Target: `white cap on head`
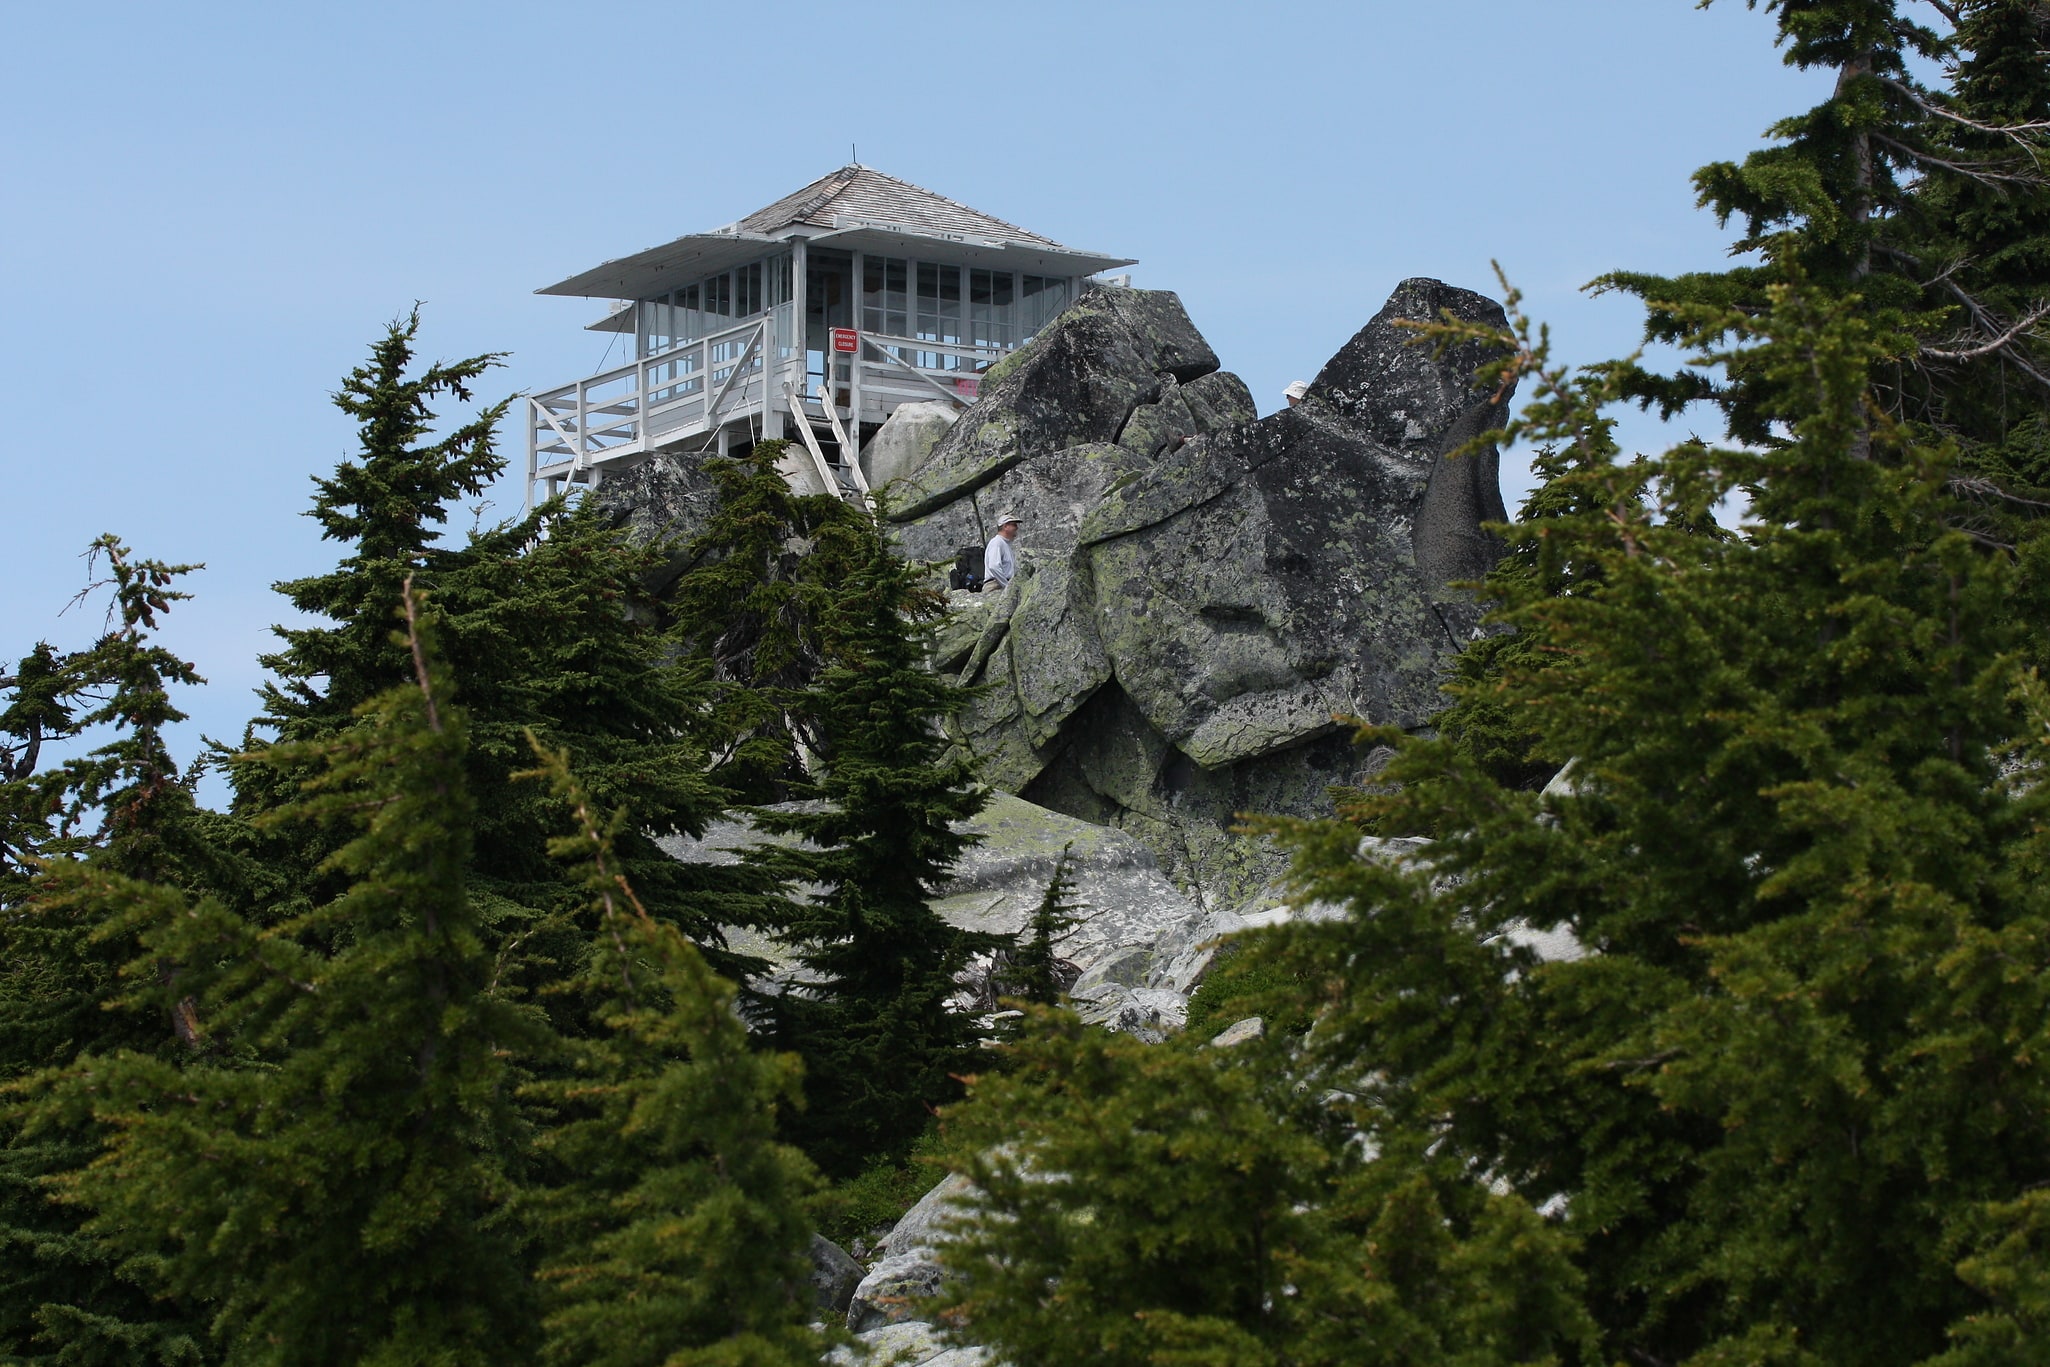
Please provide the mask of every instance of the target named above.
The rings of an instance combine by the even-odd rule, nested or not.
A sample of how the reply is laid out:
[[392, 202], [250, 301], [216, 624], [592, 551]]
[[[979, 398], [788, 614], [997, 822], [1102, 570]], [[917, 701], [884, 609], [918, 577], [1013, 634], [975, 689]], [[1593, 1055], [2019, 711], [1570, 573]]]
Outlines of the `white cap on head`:
[[1004, 513], [999, 516], [996, 526], [1000, 529], [1006, 525], [1013, 523], [1021, 523], [1021, 519], [1014, 514], [1010, 513]]
[[1300, 399], [1306, 396], [1310, 387], [1309, 382], [1298, 380], [1289, 384], [1284, 391], [1284, 396], [1289, 399]]

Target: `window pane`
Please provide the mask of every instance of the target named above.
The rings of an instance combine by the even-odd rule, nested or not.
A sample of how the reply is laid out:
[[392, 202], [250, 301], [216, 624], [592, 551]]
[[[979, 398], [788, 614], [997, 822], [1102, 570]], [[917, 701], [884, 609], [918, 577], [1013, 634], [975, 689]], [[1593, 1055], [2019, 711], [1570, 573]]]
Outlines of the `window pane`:
[[[917, 292], [914, 336], [921, 340], [958, 345], [962, 339], [961, 268], [954, 266], [919, 261], [916, 266]], [[928, 369], [958, 369], [958, 357], [949, 352], [921, 351], [915, 364]]]
[[1007, 349], [1013, 345], [1014, 314], [1013, 293], [1014, 278], [1010, 272], [971, 268], [969, 272], [970, 342], [979, 347]]
[[704, 283], [705, 312], [712, 315], [729, 316], [733, 313], [730, 275], [722, 274], [708, 278]]
[[1019, 308], [1020, 317], [1021, 341], [1028, 341], [1059, 313], [1066, 304], [1067, 282], [1062, 278], [1021, 276], [1020, 292], [1022, 297]]
[[675, 292], [674, 319], [676, 338], [679, 343], [694, 341], [703, 335], [701, 288], [697, 283], [683, 287]]
[[909, 332], [907, 313], [907, 290], [909, 263], [905, 259], [868, 256], [864, 258], [862, 289], [862, 327], [869, 332], [893, 336], [906, 336]]

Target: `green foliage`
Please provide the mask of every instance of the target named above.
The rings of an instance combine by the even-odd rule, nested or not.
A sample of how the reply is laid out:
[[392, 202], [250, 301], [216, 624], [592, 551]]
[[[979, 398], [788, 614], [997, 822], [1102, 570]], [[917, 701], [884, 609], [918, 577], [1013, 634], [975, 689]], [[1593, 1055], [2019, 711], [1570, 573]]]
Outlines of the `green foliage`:
[[969, 1101], [947, 1117], [959, 1163], [980, 1191], [962, 1237], [942, 1247], [941, 1259], [960, 1276], [935, 1309], [958, 1341], [985, 1344], [1016, 1367], [1181, 1364], [1496, 1364], [1595, 1361], [1566, 1239], [1517, 1201], [1492, 1196], [1449, 1163], [1421, 1159], [1422, 1144], [1408, 1139], [1369, 1162], [1287, 1052], [1147, 1046], [1041, 1009], [1000, 1072], [977, 1079]]
[[795, 1060], [754, 1050], [734, 1009], [734, 993], [674, 927], [653, 919], [619, 871], [612, 850], [625, 821], [623, 811], [601, 825], [565, 754], [542, 751], [542, 772], [576, 815], [576, 833], [553, 842], [553, 853], [576, 861], [589, 896], [593, 935], [583, 971], [567, 988], [582, 995], [597, 1032], [565, 1045], [574, 1057], [566, 1075], [528, 1088], [552, 1113], [538, 1144], [546, 1179], [534, 1196], [549, 1251], [538, 1272], [548, 1290], [543, 1360], [596, 1367], [797, 1366], [817, 1362], [822, 1346], [804, 1326], [813, 1312], [806, 1293], [808, 1227], [803, 1200], [813, 1178], [799, 1153], [775, 1141], [777, 1111], [798, 1099]]
[[[1547, 642], [1550, 664], [1503, 670], [1498, 696], [1533, 719], [1539, 753], [1575, 759], [1572, 798], [1503, 790], [1450, 742], [1375, 736], [1399, 748], [1382, 792], [1357, 798], [1353, 818], [1378, 830], [1435, 830], [1439, 839], [1407, 864], [1362, 860], [1354, 823], [1276, 823], [1297, 854], [1302, 895], [1355, 907], [1350, 920], [1287, 931], [1277, 958], [1333, 1002], [1310, 1039], [1327, 1069], [1364, 1078], [1359, 1121], [1372, 1135], [1434, 1132], [1439, 1154], [1496, 1177], [1531, 1203], [1564, 1198], [1608, 1357], [1687, 1361], [1915, 1362], [1936, 1356], [1985, 1306], [1960, 1273], [1961, 1253], [1978, 1239], [1980, 1278], [1997, 1277], [1988, 1224], [2049, 1176], [2050, 1082], [2039, 1062], [2050, 907], [2039, 871], [2043, 791], [1998, 763], [2021, 724], [2012, 652], [2020, 636], [2005, 606], [2013, 569], [1949, 524], [1948, 450], [1877, 418], [1865, 400], [1874, 366], [1900, 339], [1813, 291], [1783, 285], [1760, 317], [1698, 312], [1703, 369], [1726, 361], [1715, 340], [1740, 338], [1743, 370], [1778, 395], [1785, 440], [1763, 450], [1684, 444], [1655, 460], [1579, 470], [1609, 493], [1540, 533], [1596, 572], [1583, 593], [1506, 585], [1503, 616]], [[1548, 370], [1526, 334], [1523, 365], [1541, 378], [1529, 435], [1567, 443], [1628, 387], [1615, 369], [1584, 386]], [[1701, 536], [1703, 513], [1736, 487], [1751, 491], [1751, 520], [1741, 538]], [[1596, 955], [1539, 965], [1522, 931], [1564, 928]]]
[[865, 545], [862, 512], [834, 497], [794, 495], [779, 468], [789, 444], [767, 439], [738, 460], [710, 462], [719, 496], [714, 512], [690, 548], [694, 566], [677, 582], [667, 607], [674, 621], [673, 635], [690, 657], [704, 664], [713, 682], [707, 741], [716, 776], [740, 801], [771, 804], [808, 790], [803, 755], [822, 752], [816, 688], [827, 665], [827, 620], [836, 590], [853, 571]]
[[945, 1175], [943, 1139], [935, 1122], [913, 1142], [905, 1157], [877, 1159], [856, 1174], [820, 1188], [807, 1204], [819, 1234], [847, 1249], [858, 1239], [873, 1240], [893, 1225]]
[[[435, 539], [457, 500], [478, 497], [504, 468], [492, 436], [504, 404], [486, 409], [438, 440], [429, 440], [433, 402], [445, 394], [466, 402], [493, 355], [412, 371], [418, 315], [393, 325], [335, 400], [360, 423], [361, 455], [317, 483], [313, 515], [348, 551], [332, 571], [278, 586], [296, 608], [326, 619], [322, 625], [278, 629], [285, 647], [263, 661], [277, 676], [263, 691], [264, 717], [282, 747], [327, 738], [353, 726], [356, 705], [410, 678], [410, 661], [389, 638], [388, 605], [408, 578], [435, 599], [438, 640], [454, 676], [462, 679], [471, 738], [462, 761], [475, 804], [469, 875], [494, 942], [522, 944], [514, 979], [527, 987], [547, 975], [547, 961], [579, 949], [552, 929], [580, 897], [544, 851], [556, 819], [552, 801], [538, 786], [511, 782], [530, 760], [526, 733], [577, 754], [580, 777], [601, 807], [627, 806], [634, 818], [618, 837], [616, 856], [654, 914], [676, 924], [732, 972], [756, 968], [722, 950], [718, 926], [760, 924], [765, 889], [744, 870], [671, 861], [655, 843], [666, 833], [699, 834], [728, 800], [706, 771], [702, 719], [711, 706], [703, 669], [679, 656], [644, 585], [663, 551], [626, 542], [592, 508], [547, 504], [517, 522], [477, 529], [456, 545]], [[250, 819], [290, 803], [307, 772], [274, 756], [267, 764], [235, 767], [236, 811]], [[262, 854], [318, 888], [320, 859], [349, 836], [345, 829], [314, 828], [263, 844]]]
[[[115, 871], [190, 878], [208, 862], [196, 856], [195, 812], [189, 787], [170, 760], [162, 729], [182, 716], [169, 701], [172, 686], [201, 682], [191, 666], [152, 641], [159, 617], [183, 595], [171, 586], [188, 567], [134, 559], [114, 537], [101, 537], [90, 558], [109, 565], [110, 630], [86, 650], [63, 655], [39, 644], [12, 676], [0, 730], [7, 738], [0, 810], [0, 1085], [71, 1064], [80, 1054], [124, 1048], [167, 1056], [180, 1050], [177, 1015], [124, 1002], [118, 969], [135, 948], [132, 938], [102, 933], [94, 876]], [[112, 1252], [80, 1230], [80, 1214], [51, 1200], [51, 1179], [90, 1160], [101, 1134], [92, 1123], [51, 1123], [24, 1134], [18, 1103], [0, 1111], [0, 1351], [9, 1362], [88, 1365], [204, 1362], [202, 1319], [186, 1303], [156, 1299], [137, 1278], [123, 1275]], [[104, 736], [101, 745], [44, 767], [47, 746], [88, 736]]]
[[137, 934], [141, 949], [123, 971], [128, 1000], [184, 1015], [208, 1057], [184, 1063], [135, 1049], [88, 1055], [49, 1077], [27, 1133], [89, 1117], [107, 1131], [101, 1156], [57, 1181], [64, 1198], [92, 1212], [84, 1230], [175, 1293], [208, 1301], [229, 1363], [498, 1363], [521, 1354], [533, 1336], [517, 1240], [502, 1217], [522, 1128], [512, 1109], [505, 1052], [534, 1038], [537, 1023], [488, 990], [493, 963], [465, 888], [470, 804], [462, 776], [466, 723], [437, 669], [408, 585], [401, 648], [412, 661], [416, 681], [362, 704], [358, 726], [326, 740], [273, 748], [268, 758], [316, 774], [300, 801], [270, 819], [355, 827], [327, 864], [343, 888], [333, 899], [263, 927], [217, 902], [113, 873], [97, 876], [105, 927]]
[[956, 857], [973, 839], [958, 829], [987, 799], [974, 785], [972, 764], [952, 748], [937, 723], [960, 706], [960, 689], [925, 668], [929, 623], [945, 606], [864, 518], [830, 529], [826, 563], [847, 565], [819, 620], [823, 670], [815, 687], [818, 755], [824, 771], [806, 787], [815, 801], [756, 815], [763, 829], [805, 841], [800, 848], [766, 847], [760, 856], [773, 871], [819, 889], [809, 899], [792, 904], [781, 935], [795, 947], [804, 979], [775, 1002], [778, 1034], [806, 1061], [808, 1107], [792, 1129], [825, 1172], [848, 1176], [876, 1157], [900, 1155], [924, 1128], [934, 1106], [958, 1094], [955, 1078], [974, 1053], [975, 1017], [953, 1004], [957, 976], [972, 956], [1008, 945], [1008, 937], [963, 931], [944, 922], [930, 906]]
[[1260, 1016], [1266, 1029], [1300, 1034], [1309, 1029], [1313, 1016], [1304, 996], [1308, 983], [1304, 977], [1278, 966], [1266, 955], [1248, 952], [1248, 937], [1241, 935], [1219, 946], [1210, 969], [1189, 1000], [1185, 1031], [1191, 1040], [1206, 1041], [1233, 1024], [1252, 1016]]

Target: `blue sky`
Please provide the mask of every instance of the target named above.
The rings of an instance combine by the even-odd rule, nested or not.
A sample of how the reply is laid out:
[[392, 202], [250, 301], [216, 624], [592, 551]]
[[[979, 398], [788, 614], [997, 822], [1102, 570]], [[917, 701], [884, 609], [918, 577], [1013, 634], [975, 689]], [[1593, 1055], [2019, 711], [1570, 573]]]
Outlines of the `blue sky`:
[[[1139, 258], [1134, 283], [1173, 290], [1266, 411], [1370, 317], [1399, 278], [1423, 274], [1490, 291], [1497, 258], [1570, 359], [1630, 350], [1638, 318], [1627, 299], [1588, 300], [1578, 288], [1604, 270], [1713, 268], [1728, 237], [1692, 206], [1691, 169], [1748, 152], [1771, 120], [1815, 102], [1826, 79], [1782, 67], [1768, 17], [1725, 0], [1703, 13], [1687, 0], [1353, 0], [1349, 3], [708, 3], [117, 4], [11, 6], [0, 77], [0, 392], [12, 493], [0, 550], [0, 653], [13, 660], [39, 637], [76, 643], [100, 621], [59, 611], [84, 581], [83, 546], [109, 529], [149, 556], [207, 563], [167, 635], [216, 685], [189, 707], [209, 735], [238, 735], [281, 602], [269, 584], [334, 563], [305, 511], [310, 479], [350, 451], [352, 432], [327, 397], [384, 322], [422, 300], [430, 356], [509, 351], [493, 395], [560, 384], [597, 368], [608, 338], [581, 330], [604, 306], [530, 292], [582, 267], [737, 217], [847, 161], [848, 155], [1069, 244]], [[521, 494], [509, 478], [488, 517], [517, 512]]]

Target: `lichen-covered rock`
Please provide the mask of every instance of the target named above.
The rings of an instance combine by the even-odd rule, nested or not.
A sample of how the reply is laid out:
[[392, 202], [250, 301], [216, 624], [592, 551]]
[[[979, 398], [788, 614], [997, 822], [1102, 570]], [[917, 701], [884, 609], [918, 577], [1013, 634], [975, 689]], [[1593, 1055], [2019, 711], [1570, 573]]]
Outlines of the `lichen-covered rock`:
[[861, 1280], [848, 1303], [847, 1326], [857, 1333], [920, 1318], [922, 1305], [938, 1293], [947, 1277], [930, 1247], [919, 1247], [902, 1254], [885, 1255]]
[[878, 1245], [879, 1252], [886, 1256], [906, 1254], [921, 1248], [928, 1249], [936, 1248], [948, 1239], [948, 1224], [958, 1216], [960, 1203], [977, 1190], [963, 1174], [951, 1173], [930, 1189], [901, 1217]]
[[658, 454], [628, 469], [608, 471], [589, 497], [598, 513], [637, 544], [655, 544], [667, 550], [663, 563], [647, 580], [646, 587], [653, 593], [665, 592], [690, 566], [688, 547], [716, 510], [717, 489], [703, 461], [670, 454]]
[[1217, 369], [1217, 361], [1173, 293], [1091, 287], [1028, 345], [993, 367], [984, 378], [979, 401], [953, 425], [918, 472], [899, 484], [893, 516], [907, 521], [972, 495], [1023, 459], [1088, 443], [1114, 444], [1137, 406], [1158, 401], [1166, 380], [1190, 382]]
[[841, 1346], [830, 1351], [823, 1360], [834, 1367], [926, 1367], [954, 1350], [949, 1350], [929, 1323], [917, 1321], [884, 1323], [876, 1328], [856, 1332], [857, 1346]]
[[1499, 421], [1508, 397], [1473, 384], [1487, 348], [1471, 343], [1439, 357], [1403, 324], [1453, 316], [1499, 326], [1504, 316], [1491, 300], [1435, 281], [1411, 280], [1320, 372], [1304, 404], [1255, 420], [1250, 395], [1185, 335], [1179, 302], [1144, 291], [1091, 291], [1017, 359], [942, 443], [897, 519], [905, 553], [927, 559], [989, 525], [1000, 509], [1021, 514], [1021, 576], [1003, 608], [983, 609], [974, 648], [961, 650], [968, 628], [946, 629], [960, 679], [986, 689], [959, 726], [992, 782], [1052, 809], [1122, 828], [1148, 844], [1175, 881], [1221, 903], [1234, 903], [1275, 877], [1278, 858], [1230, 831], [1244, 811], [1312, 815], [1330, 810], [1330, 787], [1364, 781], [1381, 760], [1353, 751], [1347, 718], [1418, 728], [1438, 709], [1448, 661], [1476, 632], [1479, 612], [1460, 582], [1480, 578], [1499, 551], [1482, 523], [1503, 518], [1494, 453], [1452, 454]]
[[[1186, 926], [1204, 918], [1204, 910], [1166, 878], [1149, 847], [1129, 834], [1046, 809], [999, 791], [982, 812], [961, 827], [977, 839], [958, 859], [934, 903], [934, 910], [951, 925], [1010, 935], [1023, 931], [1051, 880], [1056, 861], [1067, 851], [1074, 884], [1073, 898], [1089, 918], [1059, 942], [1059, 954], [1083, 970], [1128, 947], [1149, 954], [1159, 943], [1178, 943]], [[769, 838], [742, 820], [715, 822], [701, 837], [667, 836], [660, 843], [671, 856], [688, 862], [732, 863], [738, 850]], [[736, 950], [780, 965], [788, 962], [787, 949], [740, 928], [727, 928], [728, 943]], [[1157, 973], [1145, 980], [1159, 986], [1166, 980]]]

